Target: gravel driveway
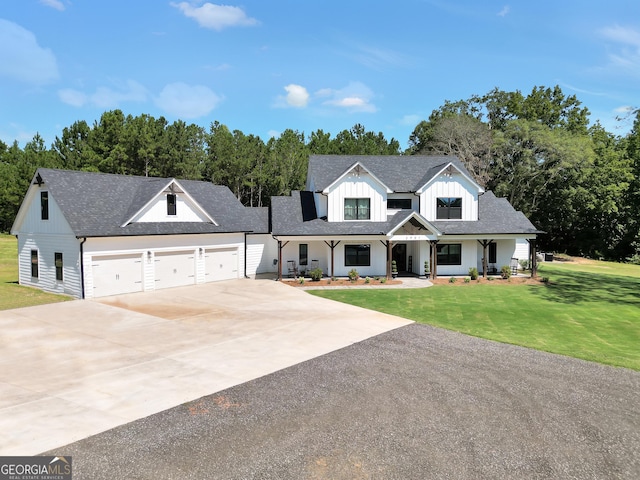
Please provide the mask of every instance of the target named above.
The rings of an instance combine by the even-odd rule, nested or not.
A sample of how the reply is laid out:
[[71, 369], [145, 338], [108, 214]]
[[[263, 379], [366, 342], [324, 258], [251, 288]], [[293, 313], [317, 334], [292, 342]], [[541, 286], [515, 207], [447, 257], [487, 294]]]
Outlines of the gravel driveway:
[[409, 325], [286, 369], [117, 428], [50, 452], [73, 456], [74, 479], [335, 479], [482, 479], [487, 478], [584, 479], [640, 479], [640, 373], [478, 339], [422, 325]]

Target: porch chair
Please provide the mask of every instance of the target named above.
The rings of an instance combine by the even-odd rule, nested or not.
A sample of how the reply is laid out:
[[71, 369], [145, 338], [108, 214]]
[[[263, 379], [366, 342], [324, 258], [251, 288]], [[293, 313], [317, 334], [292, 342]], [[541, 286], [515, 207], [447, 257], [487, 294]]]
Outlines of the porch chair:
[[519, 263], [517, 258], [511, 258], [510, 266], [511, 268], [511, 274], [513, 275], [517, 275], [518, 271]]
[[294, 277], [294, 278], [298, 276], [298, 269], [295, 261], [291, 260], [290, 259], [287, 263], [288, 274], [289, 278]]

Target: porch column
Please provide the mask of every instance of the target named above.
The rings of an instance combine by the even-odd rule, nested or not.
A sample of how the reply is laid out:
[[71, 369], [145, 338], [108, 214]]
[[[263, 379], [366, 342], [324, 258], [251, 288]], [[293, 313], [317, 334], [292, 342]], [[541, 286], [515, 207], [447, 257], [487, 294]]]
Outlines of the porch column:
[[492, 242], [492, 240], [486, 241], [488, 240], [484, 240], [482, 241], [478, 240], [478, 242], [482, 245], [483, 249], [482, 265], [483, 271], [483, 278], [487, 279], [488, 273], [488, 266], [487, 249], [488, 245]]
[[282, 281], [282, 241], [278, 240], [278, 281]]
[[430, 240], [431, 250], [431, 279], [436, 279], [437, 277], [437, 248], [438, 240], [432, 240], [431, 242]]
[[536, 279], [537, 275], [537, 254], [536, 241], [537, 240], [533, 239], [532, 240], [528, 240], [528, 241], [530, 245], [531, 263], [531, 277]]
[[334, 278], [334, 250], [336, 246], [340, 243], [340, 241], [334, 242], [336, 241], [331, 240], [331, 243], [327, 243], [327, 241], [323, 241], [331, 250], [331, 264], [330, 268], [331, 268], [330, 278]]
[[392, 276], [392, 264], [393, 252], [392, 254], [393, 245], [391, 241], [387, 241], [387, 254], [386, 273], [386, 277], [387, 281], [391, 280]]

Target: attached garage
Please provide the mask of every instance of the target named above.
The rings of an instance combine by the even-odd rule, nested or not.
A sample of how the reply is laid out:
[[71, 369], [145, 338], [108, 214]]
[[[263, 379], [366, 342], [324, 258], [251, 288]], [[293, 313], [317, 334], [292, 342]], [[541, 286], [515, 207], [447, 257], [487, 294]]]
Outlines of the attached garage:
[[173, 251], [171, 252], [157, 252], [155, 255], [155, 288], [158, 289], [189, 285], [195, 284], [195, 255], [194, 251]]
[[224, 280], [234, 279], [238, 278], [238, 248], [222, 248], [220, 249], [208, 249], [205, 253], [205, 281], [210, 282]]
[[143, 271], [142, 258], [141, 254], [131, 254], [129, 255], [115, 255], [94, 257], [92, 261], [93, 283], [93, 296], [98, 297], [128, 293], [138, 292], [143, 290]]

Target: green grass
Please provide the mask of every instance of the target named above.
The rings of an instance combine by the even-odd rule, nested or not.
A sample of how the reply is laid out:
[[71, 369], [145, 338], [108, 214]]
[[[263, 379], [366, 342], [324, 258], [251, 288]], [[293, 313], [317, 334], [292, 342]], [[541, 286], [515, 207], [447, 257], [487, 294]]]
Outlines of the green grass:
[[640, 266], [601, 262], [592, 262], [585, 264], [553, 262], [541, 265], [540, 276], [550, 277], [550, 284], [526, 285], [511, 284], [500, 281], [478, 284], [473, 282], [469, 284], [439, 285], [423, 289], [320, 290], [309, 292], [315, 295], [391, 314], [475, 336], [640, 371]]
[[8, 235], [0, 235], [0, 310], [4, 310], [63, 301], [70, 300], [68, 296], [46, 293], [34, 288], [21, 286], [18, 283], [17, 241], [15, 237]]

